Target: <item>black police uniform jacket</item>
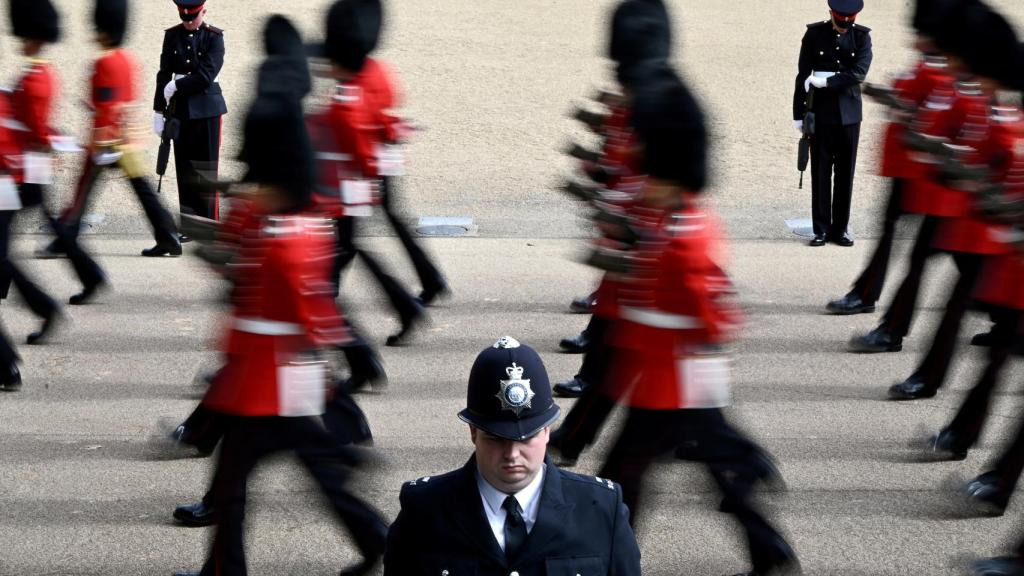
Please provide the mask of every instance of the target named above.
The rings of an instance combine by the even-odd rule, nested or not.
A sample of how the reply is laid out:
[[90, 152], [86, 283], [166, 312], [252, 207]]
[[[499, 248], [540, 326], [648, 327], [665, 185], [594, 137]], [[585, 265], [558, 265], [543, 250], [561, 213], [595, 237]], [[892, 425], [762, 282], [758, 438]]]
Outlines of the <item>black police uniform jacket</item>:
[[226, 113], [227, 109], [220, 85], [215, 81], [224, 63], [225, 48], [222, 30], [205, 23], [195, 31], [189, 31], [180, 24], [166, 30], [163, 43], [153, 108], [157, 112], [163, 113], [167, 105], [164, 96], [164, 87], [177, 75], [185, 75], [177, 81], [175, 116], [184, 119], [200, 119], [217, 117]]
[[828, 79], [827, 87], [823, 89], [811, 88], [816, 92], [814, 106], [817, 122], [850, 125], [862, 122], [862, 105], [861, 84], [867, 76], [873, 58], [870, 28], [855, 24], [845, 33], [838, 33], [833, 27], [831, 21], [809, 23], [801, 44], [793, 103], [793, 120], [805, 119], [807, 94], [804, 83], [812, 72], [836, 72], [835, 76]]
[[640, 552], [629, 522], [628, 510], [623, 503], [620, 486], [610, 481], [561, 471], [547, 458], [536, 522], [516, 558], [509, 563], [495, 539], [484, 511], [476, 479], [476, 462], [474, 456], [463, 468], [435, 477], [427, 477], [404, 484], [400, 495], [401, 511], [390, 528], [385, 559], [385, 576], [433, 575], [438, 576], [506, 576], [517, 573], [521, 576], [628, 576], [640, 574]]

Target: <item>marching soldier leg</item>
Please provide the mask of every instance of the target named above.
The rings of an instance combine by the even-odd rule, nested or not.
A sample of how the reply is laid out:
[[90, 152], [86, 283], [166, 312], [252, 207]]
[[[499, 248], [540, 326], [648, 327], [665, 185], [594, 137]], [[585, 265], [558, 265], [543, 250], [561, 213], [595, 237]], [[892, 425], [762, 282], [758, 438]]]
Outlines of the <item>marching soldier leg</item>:
[[827, 125], [818, 125], [816, 134], [812, 137], [811, 152], [812, 213], [813, 231], [814, 235], [826, 237], [831, 233], [832, 197], [832, 192], [831, 188], [834, 157], [833, 128]]
[[381, 188], [382, 206], [387, 218], [410, 258], [421, 284], [422, 291], [419, 297], [424, 305], [429, 305], [435, 298], [449, 291], [448, 285], [439, 269], [432, 263], [426, 254], [413, 237], [405, 224], [395, 212], [394, 197], [395, 177], [382, 177], [381, 182]]
[[0, 326], [0, 390], [8, 392], [13, 392], [21, 389], [21, 376], [17, 364], [18, 356], [5, 331]]
[[603, 384], [599, 383], [587, 386], [581, 395], [570, 410], [559, 429], [552, 433], [549, 444], [559, 451], [563, 458], [563, 465], [570, 465], [575, 463], [579, 456], [586, 447], [594, 442], [604, 423], [617, 403], [604, 393]]
[[963, 402], [954, 418], [937, 438], [943, 443], [942, 450], [954, 454], [958, 460], [960, 456], [966, 457], [966, 452], [978, 442], [988, 415], [991, 398], [999, 381], [999, 377], [1016, 344], [1020, 317], [1020, 312], [1014, 310], [1002, 309], [992, 313], [996, 323], [992, 328], [993, 343], [988, 352], [988, 362], [979, 379]]
[[341, 276], [357, 254], [357, 249], [354, 242], [356, 223], [356, 218], [348, 216], [334, 219], [336, 232], [337, 250], [332, 270], [331, 280], [334, 284], [334, 296], [338, 297], [341, 281]]
[[387, 346], [397, 346], [402, 345], [413, 328], [423, 318], [424, 310], [421, 304], [392, 276], [388, 273], [372, 254], [363, 249], [359, 249], [358, 253], [368, 268], [381, 286], [393, 308], [399, 316], [401, 326], [399, 331], [389, 336], [386, 341]]
[[76, 274], [83, 286], [83, 290], [79, 293], [71, 296], [69, 300], [70, 305], [82, 305], [92, 298], [101, 287], [107, 283], [107, 278], [97, 262], [82, 249], [78, 241], [68, 233], [61, 222], [52, 216], [46, 216], [60, 244], [64, 246], [68, 258]]
[[831, 226], [830, 233], [833, 241], [844, 246], [852, 245], [852, 240], [848, 235], [848, 226], [849, 222], [860, 129], [860, 123], [838, 127], [833, 137], [834, 181], [832, 204]]
[[0, 211], [0, 267], [0, 286], [3, 297], [7, 296], [11, 283], [18, 290], [26, 304], [35, 315], [43, 319], [42, 325], [38, 331], [29, 334], [27, 340], [28, 344], [42, 343], [54, 328], [60, 317], [60, 310], [55, 300], [47, 294], [27, 276], [20, 269], [9, 257], [10, 235], [17, 212], [13, 211]]
[[[93, 161], [91, 155], [86, 154], [81, 175], [76, 185], [74, 197], [71, 202], [61, 214], [60, 221], [69, 235], [77, 239], [80, 232], [82, 218], [88, 208], [93, 190], [102, 170], [102, 166], [97, 166]], [[66, 248], [60, 239], [54, 239], [43, 251], [37, 252], [37, 256], [44, 257], [57, 256], [66, 252]]]
[[894, 335], [902, 338], [909, 334], [910, 330], [926, 262], [928, 258], [936, 253], [932, 246], [940, 219], [933, 216], [925, 216], [922, 221], [911, 252], [909, 269], [881, 323]]
[[672, 449], [674, 432], [679, 420], [681, 410], [653, 410], [630, 408], [621, 432], [598, 476], [620, 483], [623, 495], [623, 500], [630, 512], [630, 525], [636, 528], [640, 514], [640, 507], [643, 485], [643, 480], [647, 470], [658, 457]]
[[353, 340], [340, 348], [345, 357], [350, 369], [350, 376], [346, 381], [339, 384], [340, 388], [348, 393], [356, 392], [367, 386], [372, 386], [381, 381], [385, 378], [385, 372], [378, 355], [365, 339], [350, 325], [350, 332]]
[[883, 233], [877, 244], [867, 265], [861, 274], [853, 284], [852, 290], [864, 303], [873, 304], [880, 298], [888, 268], [895, 235], [896, 224], [902, 213], [903, 189], [906, 182], [900, 178], [893, 178], [892, 184], [883, 222]]
[[896, 400], [910, 400], [933, 397], [944, 382], [955, 351], [962, 320], [971, 301], [971, 297], [983, 259], [980, 255], [954, 252], [953, 257], [959, 271], [959, 277], [947, 303], [944, 315], [928, 352], [911, 376], [905, 381], [889, 388], [890, 398]]

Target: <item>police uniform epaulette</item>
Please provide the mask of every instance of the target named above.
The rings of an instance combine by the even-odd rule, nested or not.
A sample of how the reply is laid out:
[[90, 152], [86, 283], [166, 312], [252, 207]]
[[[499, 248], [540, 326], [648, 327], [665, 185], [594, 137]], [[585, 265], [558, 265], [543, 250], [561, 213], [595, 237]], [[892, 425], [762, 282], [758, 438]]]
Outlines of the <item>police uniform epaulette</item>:
[[564, 470], [560, 470], [564, 480], [572, 480], [588, 486], [597, 487], [612, 491], [616, 490], [617, 484], [611, 480], [595, 476], [585, 475], [578, 474]]
[[853, 29], [856, 30], [864, 32], [871, 32], [871, 28], [856, 23], [853, 25]]
[[183, 26], [183, 24], [179, 23], [164, 30], [167, 32], [173, 31], [174, 30], [178, 28], [182, 28]]
[[224, 32], [223, 29], [218, 28], [214, 26], [208, 24], [204, 24], [204, 27], [211, 32], [219, 35], [223, 35]]
[[434, 476], [424, 476], [404, 483], [403, 488], [416, 488], [440, 484], [456, 476], [457, 470]]
[[807, 28], [812, 28], [824, 26], [828, 25], [832, 25], [830, 20], [824, 20], [826, 21], [821, 21], [813, 22], [809, 24], [807, 24]]

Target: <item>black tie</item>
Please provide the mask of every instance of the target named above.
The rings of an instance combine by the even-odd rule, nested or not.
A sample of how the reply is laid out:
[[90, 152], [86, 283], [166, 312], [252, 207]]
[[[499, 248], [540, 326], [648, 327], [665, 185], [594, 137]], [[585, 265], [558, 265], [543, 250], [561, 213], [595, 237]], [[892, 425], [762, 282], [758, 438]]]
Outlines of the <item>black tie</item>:
[[521, 548], [527, 537], [527, 531], [525, 522], [522, 516], [522, 510], [517, 499], [513, 496], [508, 496], [504, 501], [502, 506], [507, 512], [504, 528], [505, 542], [505, 551], [506, 559], [510, 562], [515, 558]]

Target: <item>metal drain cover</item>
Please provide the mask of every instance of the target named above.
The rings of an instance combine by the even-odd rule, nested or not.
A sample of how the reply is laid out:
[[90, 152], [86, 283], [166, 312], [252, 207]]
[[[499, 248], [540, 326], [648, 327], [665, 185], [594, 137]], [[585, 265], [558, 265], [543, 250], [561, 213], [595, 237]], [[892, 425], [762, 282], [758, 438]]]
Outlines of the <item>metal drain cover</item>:
[[418, 222], [416, 230], [420, 235], [427, 236], [451, 237], [464, 236], [476, 231], [476, 227], [473, 223], [473, 219], [464, 217], [421, 217]]

